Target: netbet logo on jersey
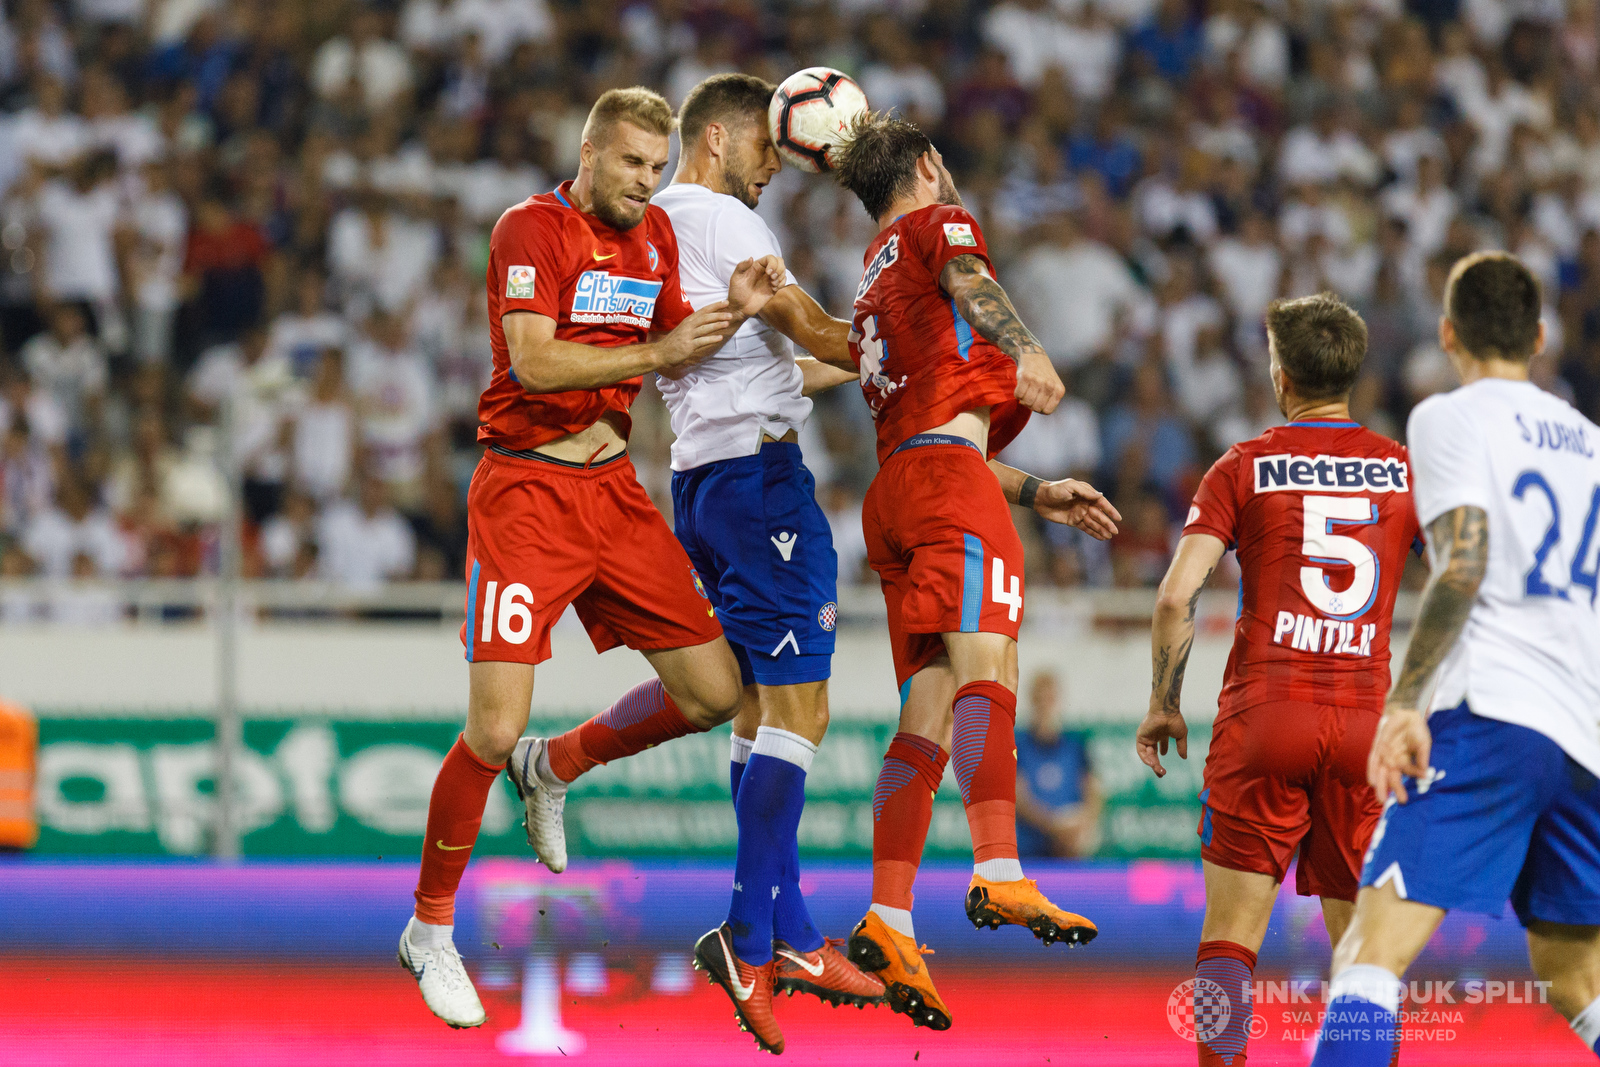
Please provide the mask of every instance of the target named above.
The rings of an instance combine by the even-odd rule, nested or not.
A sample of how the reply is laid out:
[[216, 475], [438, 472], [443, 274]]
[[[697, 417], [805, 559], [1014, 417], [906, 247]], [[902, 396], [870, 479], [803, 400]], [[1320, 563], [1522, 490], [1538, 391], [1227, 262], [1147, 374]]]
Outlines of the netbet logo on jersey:
[[574, 291], [572, 307], [569, 317], [572, 322], [598, 324], [622, 324], [648, 328], [653, 319], [654, 308], [662, 286], [660, 281], [616, 276], [604, 271], [586, 271], [579, 277]]
[[1282, 454], [1274, 456], [1258, 457], [1254, 459], [1254, 491], [1258, 493], [1292, 490], [1314, 490], [1320, 492], [1409, 492], [1407, 466], [1397, 458], [1374, 459], [1323, 455], [1311, 456]]

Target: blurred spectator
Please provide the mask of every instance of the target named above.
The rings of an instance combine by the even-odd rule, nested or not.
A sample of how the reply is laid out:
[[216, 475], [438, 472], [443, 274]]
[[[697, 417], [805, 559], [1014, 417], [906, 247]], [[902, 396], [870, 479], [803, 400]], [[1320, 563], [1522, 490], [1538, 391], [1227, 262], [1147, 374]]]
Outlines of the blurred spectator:
[[1033, 413], [1021, 432], [998, 457], [1003, 462], [1046, 480], [1074, 477], [1092, 479], [1101, 461], [1100, 438], [1098, 423], [1093, 409], [1083, 400], [1068, 394], [1050, 415]]
[[339, 501], [330, 506], [320, 521], [317, 535], [320, 577], [354, 588], [372, 588], [388, 580], [408, 577], [415, 563], [416, 541], [411, 528], [390, 503], [385, 484], [374, 476], [361, 479], [357, 503]]
[[1058, 366], [1071, 367], [1083, 362], [1110, 340], [1118, 311], [1127, 310], [1133, 317], [1147, 319], [1152, 311], [1149, 294], [1113, 249], [1082, 234], [1071, 214], [1053, 216], [1044, 230], [1049, 239], [1026, 253], [1005, 279], [1019, 311]]
[[1089, 758], [1086, 733], [1062, 731], [1057, 677], [1051, 672], [1040, 672], [1032, 678], [1029, 693], [1029, 716], [1025, 730], [1016, 732], [1017, 783], [1016, 810], [1019, 853], [1024, 857], [1080, 858], [1093, 855], [1101, 843], [1100, 821], [1103, 805], [1102, 792]]
[[206, 421], [215, 421], [224, 402], [232, 399], [232, 451], [243, 472], [244, 504], [250, 521], [259, 523], [277, 511], [289, 469], [289, 460], [285, 420], [301, 399], [288, 358], [268, 349], [266, 328], [258, 324], [248, 327], [237, 342], [208, 348], [192, 371], [188, 383], [188, 395]]
[[1134, 485], [1149, 480], [1172, 499], [1183, 498], [1181, 479], [1192, 472], [1197, 456], [1189, 429], [1172, 411], [1165, 377], [1159, 365], [1147, 362], [1138, 367], [1133, 376], [1130, 399], [1113, 409], [1102, 423], [1103, 445], [1103, 480], [1109, 485]]
[[[69, 431], [81, 434], [98, 428], [102, 405], [109, 380], [106, 355], [88, 332], [86, 316], [79, 304], [57, 303], [47, 310], [49, 329], [30, 338], [19, 353], [19, 360], [31, 381], [64, 416]], [[49, 434], [51, 416], [46, 415], [40, 429]]]
[[290, 433], [293, 478], [297, 486], [317, 502], [323, 502], [342, 494], [349, 483], [356, 451], [356, 419], [344, 378], [344, 356], [338, 349], [328, 348], [321, 353], [309, 398], [293, 415]]
[[76, 301], [95, 309], [100, 337], [110, 346], [120, 348], [125, 335], [115, 298], [119, 294], [118, 245], [123, 238], [117, 194], [111, 180], [116, 172], [115, 154], [101, 151], [84, 156], [72, 165], [67, 179], [46, 182], [37, 196], [37, 211], [42, 233], [40, 282], [43, 297], [55, 301]]
[[[330, 38], [318, 50], [311, 71], [312, 84], [320, 96], [330, 99], [352, 94], [369, 111], [376, 112], [396, 105], [398, 98], [410, 90], [412, 79], [411, 64], [405, 50], [384, 36], [386, 16], [381, 8], [361, 5], [350, 9], [347, 34]], [[456, 8], [465, 7], [465, 0], [458, 0]]]
[[260, 319], [264, 305], [264, 270], [269, 252], [265, 236], [253, 221], [236, 216], [219, 189], [211, 189], [202, 199], [195, 214], [195, 225], [188, 237], [181, 290], [196, 308], [196, 348], [235, 341], [241, 332]]
[[297, 378], [311, 380], [319, 371], [319, 364], [326, 350], [343, 348], [350, 337], [349, 323], [328, 305], [326, 298], [326, 279], [314, 268], [305, 268], [295, 278], [293, 307], [280, 313], [272, 322], [267, 346], [272, 353], [285, 359]]
[[1167, 509], [1155, 485], [1117, 493], [1116, 505], [1123, 518], [1119, 531], [1110, 546], [1113, 584], [1119, 587], [1154, 587], [1158, 585], [1170, 560], [1173, 546]]
[[113, 518], [108, 509], [95, 506], [85, 486], [76, 477], [65, 479], [58, 487], [54, 504], [36, 515], [23, 533], [22, 546], [37, 563], [40, 571], [45, 577], [62, 578], [79, 573], [78, 557], [82, 555], [91, 565], [87, 576], [117, 576], [123, 562], [123, 547]]
[[401, 319], [379, 310], [369, 319], [365, 337], [350, 349], [351, 385], [359, 418], [361, 446], [369, 456], [373, 475], [384, 483], [396, 503], [408, 510], [418, 505], [422, 496], [422, 481], [436, 423], [431, 372], [418, 353], [410, 348]]
[[151, 363], [165, 363], [171, 358], [174, 321], [179, 302], [188, 227], [188, 209], [171, 185], [169, 164], [159, 160], [147, 163], [140, 172], [139, 188], [128, 208], [129, 248], [127, 257], [134, 308], [133, 351], [138, 360]]

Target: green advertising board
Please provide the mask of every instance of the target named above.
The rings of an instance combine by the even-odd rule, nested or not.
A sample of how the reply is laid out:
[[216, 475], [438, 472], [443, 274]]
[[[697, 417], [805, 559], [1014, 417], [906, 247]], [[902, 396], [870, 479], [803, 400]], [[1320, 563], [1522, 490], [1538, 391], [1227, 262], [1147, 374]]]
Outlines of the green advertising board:
[[[391, 857], [420, 851], [431, 784], [460, 727], [450, 722], [299, 717], [247, 720], [237, 770], [244, 853], [251, 856]], [[214, 729], [208, 719], [41, 717], [38, 789], [39, 853], [196, 855], [208, 851], [213, 814]], [[565, 817], [573, 855], [732, 856], [737, 832], [728, 793], [728, 726], [708, 733], [686, 737], [586, 774], [572, 789]], [[1106, 796], [1102, 857], [1185, 857], [1197, 854], [1198, 791], [1208, 735], [1203, 727], [1191, 733], [1189, 761], [1168, 758], [1169, 775], [1158, 781], [1134, 756], [1132, 724], [1087, 726], [1089, 755]], [[808, 778], [801, 842], [808, 855], [845, 859], [871, 856], [871, 795], [893, 728], [888, 714], [882, 723], [835, 720]], [[949, 775], [935, 802], [926, 854], [954, 859], [970, 855], [970, 840], [958, 790]], [[485, 812], [478, 854], [525, 854], [520, 808], [503, 778]], [[580, 721], [577, 716], [537, 720], [529, 728], [548, 735]]]

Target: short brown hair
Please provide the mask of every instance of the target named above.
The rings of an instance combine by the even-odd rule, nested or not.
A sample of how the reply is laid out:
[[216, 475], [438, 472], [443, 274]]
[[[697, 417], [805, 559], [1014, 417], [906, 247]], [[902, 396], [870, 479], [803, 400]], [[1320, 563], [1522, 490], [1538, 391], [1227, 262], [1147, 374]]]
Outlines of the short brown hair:
[[875, 219], [882, 217], [898, 197], [908, 194], [914, 188], [916, 177], [915, 170], [918, 159], [933, 148], [931, 141], [915, 124], [880, 113], [868, 113], [856, 121], [847, 140], [833, 151], [833, 164], [837, 179], [842, 186], [856, 195], [869, 215]]
[[1349, 392], [1358, 378], [1367, 348], [1367, 328], [1359, 314], [1332, 293], [1325, 292], [1312, 296], [1272, 301], [1266, 312], [1266, 326], [1280, 365], [1298, 395], [1309, 400], [1343, 396]]
[[764, 123], [776, 86], [756, 76], [736, 73], [714, 75], [701, 82], [688, 93], [679, 111], [678, 120], [681, 141], [685, 148], [699, 140], [708, 126], [713, 123], [728, 125], [738, 122], [757, 121]]
[[592, 107], [583, 129], [582, 138], [599, 146], [617, 123], [628, 122], [646, 131], [669, 137], [673, 124], [672, 108], [661, 95], [650, 89], [640, 86], [625, 88], [608, 90], [601, 95]]
[[1540, 286], [1530, 270], [1515, 257], [1505, 252], [1478, 252], [1458, 260], [1452, 268], [1445, 289], [1444, 310], [1464, 351], [1476, 359], [1528, 360], [1537, 348], [1541, 300]]

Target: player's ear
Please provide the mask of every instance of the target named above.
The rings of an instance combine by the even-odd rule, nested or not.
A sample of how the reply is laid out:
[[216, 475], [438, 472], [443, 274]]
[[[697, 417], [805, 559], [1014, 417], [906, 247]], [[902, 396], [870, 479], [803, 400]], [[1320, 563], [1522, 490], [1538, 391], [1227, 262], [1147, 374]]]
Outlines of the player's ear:
[[[1453, 325], [1447, 316], [1441, 315], [1438, 328], [1438, 337], [1440, 348], [1448, 354], [1453, 354], [1458, 346], [1458, 342]], [[1541, 344], [1543, 325], [1541, 322]]]
[[593, 171], [597, 149], [593, 142], [586, 137], [582, 142], [580, 149], [580, 164]]
[[1537, 334], [1534, 347], [1530, 355], [1530, 359], [1541, 354], [1544, 350], [1546, 342], [1546, 325], [1542, 316], [1538, 323]]
[[936, 187], [940, 184], [939, 179], [939, 165], [935, 156], [934, 150], [930, 148], [919, 157], [917, 163], [918, 178], [924, 182], [930, 183]]

